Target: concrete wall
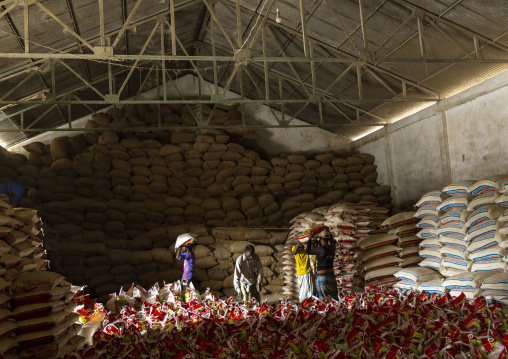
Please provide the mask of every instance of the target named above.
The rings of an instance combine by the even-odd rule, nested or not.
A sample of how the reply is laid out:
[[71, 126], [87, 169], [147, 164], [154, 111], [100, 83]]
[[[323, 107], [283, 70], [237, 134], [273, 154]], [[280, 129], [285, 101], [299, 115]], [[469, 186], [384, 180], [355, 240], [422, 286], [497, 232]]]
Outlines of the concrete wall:
[[508, 71], [450, 98], [441, 101], [419, 112], [371, 134], [350, 145], [349, 149], [375, 155], [379, 174], [378, 183], [391, 185], [395, 208], [399, 210], [410, 207], [426, 192], [442, 188], [449, 183], [467, 179], [480, 179], [492, 174], [508, 173], [508, 149], [504, 145], [508, 137], [508, 127], [505, 122], [508, 117], [508, 107], [505, 102], [508, 97]]
[[[263, 140], [258, 144], [271, 156], [283, 153], [295, 153], [324, 152], [328, 151], [339, 152], [346, 144], [343, 139], [327, 131], [317, 128], [306, 127], [302, 128], [286, 128], [282, 129], [272, 128], [261, 129], [256, 131]], [[191, 75], [186, 75], [167, 85], [167, 97], [177, 99], [199, 96], [199, 79]], [[263, 125], [274, 126], [278, 124], [273, 114], [268, 107], [261, 104], [249, 104], [244, 106], [247, 125], [258, 126]], [[48, 132], [10, 148], [9, 151], [23, 152], [22, 146], [34, 141], [38, 141], [49, 144], [56, 134]], [[137, 99], [153, 99], [157, 97], [157, 88], [136, 96]], [[213, 92], [214, 86], [210, 83], [202, 83], [202, 94], [207, 97]], [[91, 116], [86, 117], [73, 121], [73, 127], [83, 127]], [[72, 136], [78, 134], [75, 132], [59, 132], [57, 136]], [[290, 125], [309, 125], [295, 118]], [[240, 98], [240, 96], [229, 91], [228, 98]], [[281, 112], [273, 110], [276, 116], [281, 119]], [[67, 128], [69, 125], [64, 125], [59, 128]], [[178, 87], [179, 93], [174, 87]], [[161, 95], [163, 90], [159, 90]]]

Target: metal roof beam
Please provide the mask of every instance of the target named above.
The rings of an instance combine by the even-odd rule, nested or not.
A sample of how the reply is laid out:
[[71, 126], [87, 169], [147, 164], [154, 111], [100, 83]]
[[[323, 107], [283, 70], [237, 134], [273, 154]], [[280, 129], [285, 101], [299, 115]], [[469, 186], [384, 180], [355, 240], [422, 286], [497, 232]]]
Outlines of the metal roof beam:
[[[75, 16], [75, 14], [71, 0], [66, 0], [66, 3], [67, 7], [72, 23], [74, 31], [79, 35], [80, 33], [77, 24]], [[92, 80], [91, 75], [87, 61], [83, 60], [83, 64], [85, 69], [86, 77], [87, 81], [90, 83]], [[83, 47], [79, 46], [79, 50], [82, 54], [83, 52], [82, 48]], [[94, 99], [96, 99], [96, 95], [94, 91], [93, 95]], [[81, 44], [78, 40], [78, 45], [81, 45]]]
[[[170, 14], [170, 10], [164, 10], [148, 16], [144, 18], [125, 27], [125, 31], [155, 20], [156, 20], [161, 16], [166, 16]], [[79, 45], [74, 45], [66, 47], [61, 49], [59, 53], [53, 54], [57, 56], [63, 54], [68, 54], [71, 56], [70, 52], [76, 49], [81, 48], [85, 45], [79, 43]], [[175, 12], [182, 10], [191, 6], [202, 2], [202, 0], [189, 0], [187, 2], [175, 7]], [[14, 73], [17, 68], [19, 71], [23, 71], [27, 68], [40, 63], [43, 60], [38, 60], [33, 63], [23, 65], [4, 72], [10, 74]], [[123, 25], [122, 27], [116, 30], [109, 32], [104, 35], [107, 37], [111, 37], [118, 34], [123, 29]], [[93, 44], [100, 41], [100, 35], [94, 36], [87, 39], [88, 43]], [[43, 55], [39, 54], [48, 58], [51, 58], [51, 53], [47, 53]], [[43, 59], [42, 57], [38, 56], [34, 56], [34, 58]], [[0, 58], [6, 53], [0, 52]], [[96, 58], [94, 54], [90, 58]], [[6, 58], [10, 58], [11, 56], [5, 56]], [[16, 56], [16, 54], [12, 54], [12, 56]], [[70, 57], [62, 57], [65, 58], [72, 58]], [[74, 55], [74, 59], [77, 57]], [[0, 75], [0, 79], [3, 77]]]
[[[320, 95], [325, 97], [325, 99], [321, 98], [321, 102], [332, 102], [344, 104], [344, 105], [369, 115], [385, 123], [378, 125], [388, 124], [388, 121], [380, 116], [374, 114], [369, 111], [354, 105], [351, 103], [367, 103], [373, 101], [365, 99], [361, 100], [347, 100], [336, 98], [332, 96], [328, 95], [323, 95], [325, 90], [320, 88], [315, 88]], [[297, 79], [285, 74], [279, 72], [272, 69], [267, 72], [275, 76], [297, 85], [302, 85]], [[251, 62], [250, 65], [255, 69], [265, 72], [265, 68], [263, 65]], [[387, 100], [383, 100], [374, 100], [374, 102], [408, 102], [408, 101], [403, 99]], [[311, 84], [303, 83], [303, 87], [308, 88], [312, 90], [313, 88]], [[273, 102], [270, 100], [259, 100], [268, 103]], [[221, 49], [216, 49], [224, 53], [228, 53]], [[280, 100], [275, 100], [274, 103], [281, 103]], [[435, 99], [430, 100], [423, 100], [423, 102], [428, 101], [435, 101]], [[290, 101], [292, 100], [282, 100], [282, 102]], [[209, 44], [203, 43], [208, 46], [210, 46]], [[301, 101], [309, 101], [307, 99]], [[410, 100], [409, 102], [415, 102]]]
[[[9, 14], [7, 13], [4, 15], [5, 19], [23, 51], [26, 51], [25, 43], [22, 39], [19, 32], [13, 22]], [[35, 71], [36, 71], [42, 83], [46, 90], [49, 90], [50, 88], [41, 73], [38, 67]], [[30, 64], [33, 66], [35, 62], [33, 58], [28, 57]], [[59, 107], [57, 109], [61, 117], [65, 119]], [[28, 24], [24, 24], [24, 28], [28, 33]], [[45, 60], [40, 63], [41, 66], [47, 61]], [[23, 22], [27, 21], [26, 15]], [[1, 9], [5, 8], [2, 5], [0, 8]], [[18, 3], [16, 1], [15, 5]]]
[[[366, 62], [365, 65], [372, 68], [377, 70], [389, 76], [405, 82], [408, 85], [419, 88], [423, 91], [434, 94], [440, 98], [440, 94], [430, 89], [420, 85], [412, 80], [405, 78], [390, 71], [383, 69], [377, 65]], [[341, 50], [330, 45], [318, 39], [308, 36], [309, 41], [312, 41], [313, 43], [331, 51], [338, 54], [351, 59], [351, 62], [361, 61], [361, 59]], [[298, 31], [294, 30], [291, 28], [282, 24], [278, 24], [275, 20], [268, 19], [267, 23], [290, 33], [300, 37], [303, 35]], [[257, 15], [257, 13], [248, 9], [244, 7], [241, 7], [241, 10], [246, 13], [252, 15]], [[231, 6], [235, 5], [228, 1], [225, 3]], [[419, 59], [416, 61], [424, 61]], [[388, 0], [384, 0], [383, 3], [384, 3]]]
[[[404, 0], [390, 0], [393, 2], [410, 9], [414, 11], [423, 11], [426, 16], [449, 26], [460, 32], [461, 32], [471, 37], [471, 38], [476, 37], [492, 46], [493, 46], [503, 51], [508, 52], [508, 47], [498, 43], [491, 39], [485, 36], [465, 27], [434, 13], [430, 12], [423, 8], [419, 6], [413, 4], [408, 1]], [[455, 6], [456, 4], [451, 5]]]
[[[231, 125], [231, 126], [207, 124], [199, 127], [193, 126], [171, 126], [149, 127], [123, 127], [114, 128], [114, 132], [130, 132], [134, 131], [139, 132], [154, 132], [176, 130], [187, 130], [210, 129], [256, 129], [299, 128], [327, 128], [331, 129], [339, 127], [362, 127], [381, 126], [383, 125], [365, 124], [293, 124], [285, 123], [281, 125], [270, 125], [266, 124], [262, 125]], [[111, 131], [112, 128], [103, 127], [99, 128], [84, 128], [72, 127], [70, 128], [30, 128], [0, 129], [0, 133], [4, 132], [8, 133], [25, 132], [99, 132]]]

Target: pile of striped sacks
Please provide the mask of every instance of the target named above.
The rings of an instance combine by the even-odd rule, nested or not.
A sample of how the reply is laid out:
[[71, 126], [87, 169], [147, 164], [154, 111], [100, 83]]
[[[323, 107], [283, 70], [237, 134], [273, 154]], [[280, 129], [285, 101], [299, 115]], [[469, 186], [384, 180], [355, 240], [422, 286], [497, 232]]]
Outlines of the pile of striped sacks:
[[359, 271], [364, 279], [366, 285], [375, 286], [391, 287], [399, 283], [399, 279], [395, 276], [402, 268], [414, 266], [420, 259], [417, 248], [414, 243], [417, 238], [413, 235], [419, 230], [416, 226], [417, 219], [414, 218], [414, 212], [403, 212], [388, 218], [373, 232], [371, 236], [358, 242], [357, 247], [356, 261], [360, 263]]
[[416, 205], [418, 209], [415, 216], [422, 219], [419, 225], [423, 228], [418, 234], [423, 240], [420, 244], [420, 255], [426, 259], [419, 265], [438, 271], [446, 279], [438, 279], [421, 286], [423, 290], [454, 295], [465, 294], [469, 300], [487, 294], [489, 301], [498, 300], [504, 304], [508, 304], [508, 288], [504, 273], [507, 269], [508, 226], [508, 176], [500, 175], [477, 181], [468, 180], [450, 184], [441, 191], [433, 191], [425, 194]]
[[78, 335], [82, 327], [77, 321], [80, 316], [73, 311], [76, 305], [74, 299], [77, 288], [72, 286], [63, 276], [46, 270], [48, 261], [43, 258], [42, 240], [38, 236], [41, 229], [37, 224], [40, 220], [35, 210], [24, 208], [12, 208], [7, 197], [0, 195], [0, 358], [29, 358], [33, 359], [62, 356], [85, 345], [85, 338]]
[[317, 208], [310, 212], [302, 213], [291, 220], [291, 227], [283, 256], [284, 283], [283, 294], [291, 299], [298, 300], [298, 288], [296, 270], [296, 264], [292, 250], [293, 246], [299, 241], [306, 244], [309, 239], [309, 234], [317, 230], [321, 231], [323, 226], [327, 226], [336, 243], [336, 253], [334, 265], [334, 270], [339, 290], [351, 292], [354, 286], [361, 286], [364, 281], [356, 280], [358, 272], [358, 263], [356, 257], [357, 243], [363, 239], [368, 237], [371, 231], [383, 222], [387, 217], [388, 209], [377, 206], [373, 203], [362, 203], [358, 204], [344, 203], [338, 203], [332, 206]]

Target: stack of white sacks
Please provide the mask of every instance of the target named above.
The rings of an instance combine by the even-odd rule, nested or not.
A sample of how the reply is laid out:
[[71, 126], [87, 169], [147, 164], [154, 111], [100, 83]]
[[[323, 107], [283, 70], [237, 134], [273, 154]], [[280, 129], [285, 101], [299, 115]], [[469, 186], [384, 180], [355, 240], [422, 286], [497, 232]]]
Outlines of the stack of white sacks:
[[51, 358], [64, 355], [84, 345], [84, 338], [77, 335], [82, 326], [75, 323], [79, 316], [72, 312], [75, 305], [73, 301], [75, 294], [71, 290], [71, 285], [61, 275], [46, 271], [47, 261], [41, 258], [44, 252], [41, 247], [42, 241], [37, 236], [40, 230], [35, 223], [40, 220], [34, 210], [19, 208], [14, 209], [6, 203], [5, 198], [0, 198], [0, 345], [0, 358]]
[[[365, 284], [369, 285], [389, 287], [397, 283], [399, 280], [395, 275], [402, 266], [410, 266], [413, 261], [411, 257], [418, 258], [418, 252], [411, 243], [414, 239], [413, 234], [418, 230], [415, 224], [418, 220], [414, 218], [414, 212], [402, 212], [387, 219], [378, 227], [378, 231], [358, 242], [359, 252], [356, 256], [357, 261], [361, 263], [360, 269], [365, 279]], [[406, 238], [409, 239], [405, 244], [400, 245]]]
[[[508, 298], [497, 292], [491, 296], [492, 291], [499, 291], [499, 285], [508, 294], [506, 283], [495, 281], [499, 273], [507, 270], [508, 228], [508, 181], [508, 176], [500, 175], [477, 181], [463, 181], [446, 186], [442, 191], [433, 191], [425, 194], [417, 204], [418, 208], [416, 216], [422, 219], [419, 226], [426, 225], [418, 235], [422, 239], [420, 255], [426, 259], [419, 264], [423, 267], [431, 268], [440, 272], [445, 279], [439, 287], [439, 279], [421, 286], [422, 290], [444, 293], [449, 292], [453, 295], [464, 293], [469, 300], [482, 295], [484, 290], [493, 298]], [[486, 286], [481, 285], [486, 281]]]

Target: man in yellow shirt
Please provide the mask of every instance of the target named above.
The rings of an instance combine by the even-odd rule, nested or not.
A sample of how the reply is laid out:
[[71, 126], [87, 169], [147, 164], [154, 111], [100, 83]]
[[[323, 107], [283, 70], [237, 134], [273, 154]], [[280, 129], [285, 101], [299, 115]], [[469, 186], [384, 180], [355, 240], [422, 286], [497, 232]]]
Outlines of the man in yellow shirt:
[[315, 287], [312, 273], [310, 263], [310, 259], [303, 244], [299, 242], [294, 246], [292, 248], [292, 252], [295, 257], [297, 269], [298, 282], [299, 292], [299, 298], [300, 302], [307, 298], [313, 296], [315, 291]]

